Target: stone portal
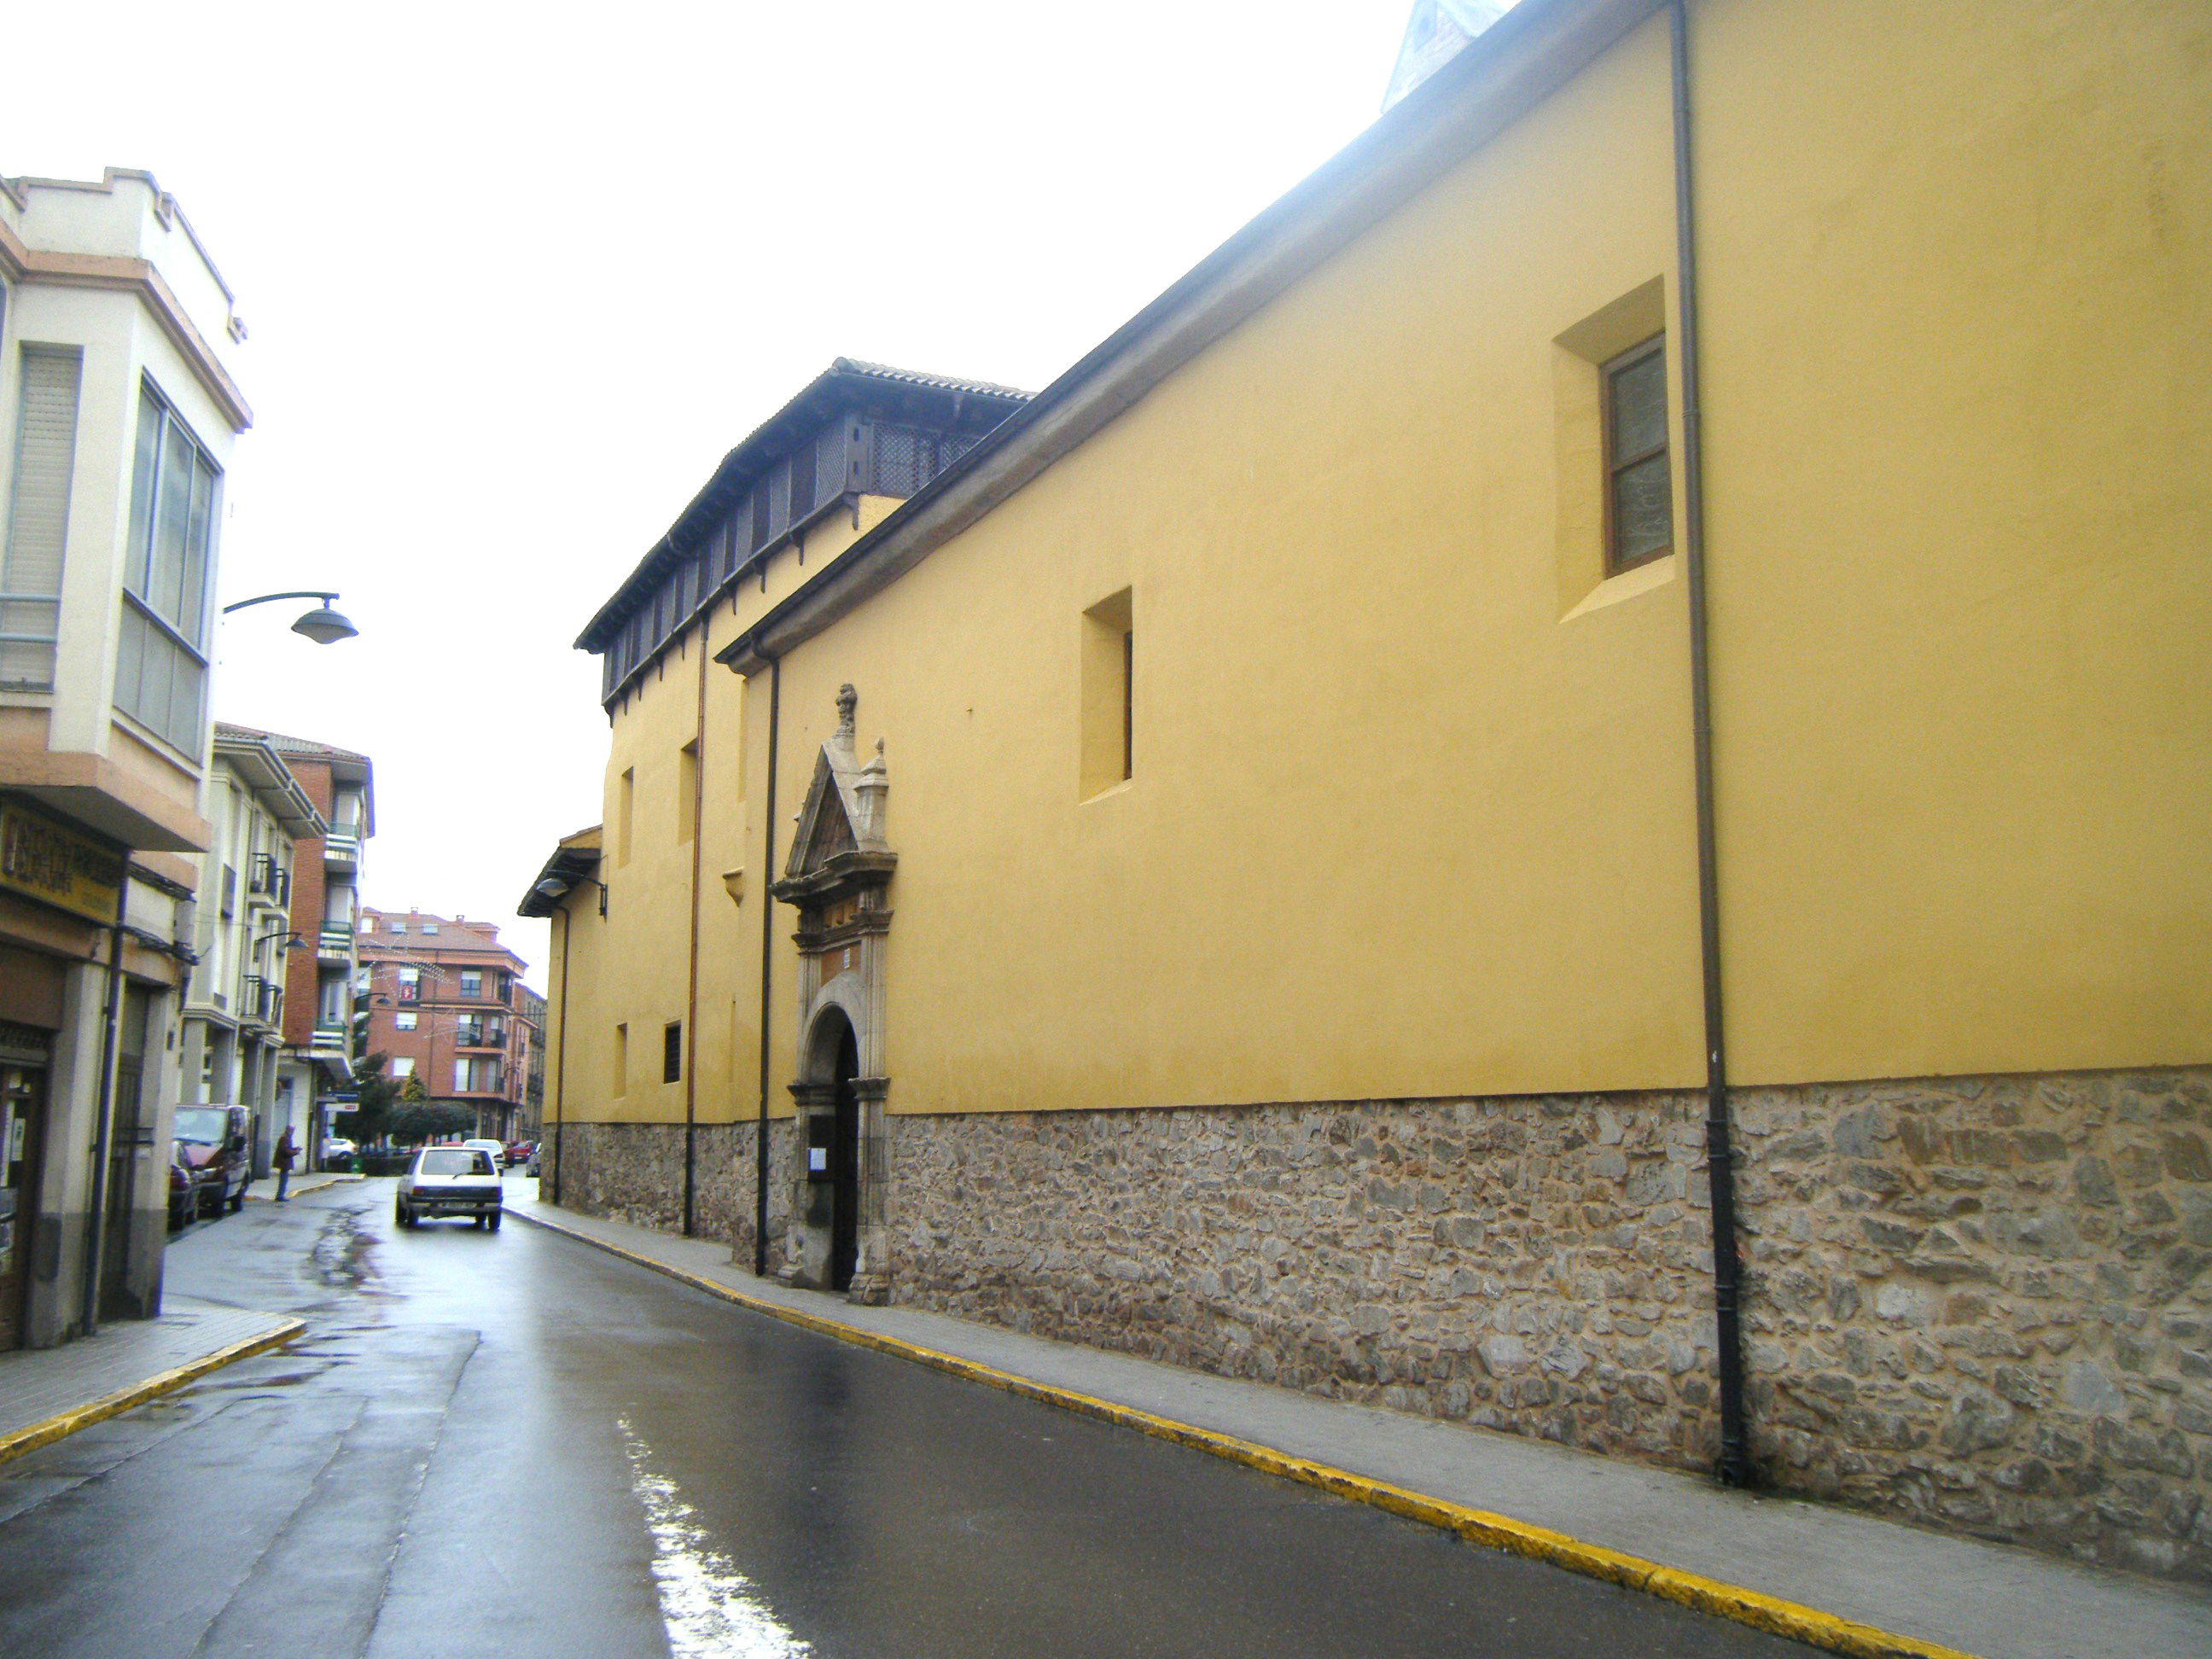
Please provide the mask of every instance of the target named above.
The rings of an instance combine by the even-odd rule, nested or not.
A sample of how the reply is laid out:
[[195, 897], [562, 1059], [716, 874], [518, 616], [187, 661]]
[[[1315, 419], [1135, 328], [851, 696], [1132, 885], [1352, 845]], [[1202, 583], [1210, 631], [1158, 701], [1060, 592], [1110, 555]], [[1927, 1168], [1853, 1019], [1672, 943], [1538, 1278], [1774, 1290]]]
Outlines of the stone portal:
[[891, 917], [887, 892], [896, 861], [884, 836], [888, 779], [882, 748], [863, 766], [854, 743], [857, 695], [849, 684], [840, 689], [838, 730], [822, 745], [783, 878], [773, 884], [774, 896], [799, 909], [798, 1080], [793, 1084], [798, 1147], [782, 1279], [807, 1287], [844, 1291], [856, 1302], [881, 1303], [887, 1292], [889, 1262], [884, 1197], [886, 1177], [884, 948]]

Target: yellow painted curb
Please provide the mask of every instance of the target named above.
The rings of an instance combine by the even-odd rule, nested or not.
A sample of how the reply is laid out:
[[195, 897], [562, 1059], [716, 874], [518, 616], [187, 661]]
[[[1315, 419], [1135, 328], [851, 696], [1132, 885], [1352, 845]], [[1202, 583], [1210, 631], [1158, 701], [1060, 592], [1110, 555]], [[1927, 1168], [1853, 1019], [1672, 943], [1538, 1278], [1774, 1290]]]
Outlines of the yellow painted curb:
[[1468, 1542], [1525, 1557], [1669, 1601], [1800, 1643], [1861, 1659], [1975, 1659], [1963, 1650], [1900, 1635], [1708, 1577], [1651, 1562], [1542, 1527], [1427, 1495], [1231, 1436], [1010, 1373], [986, 1364], [759, 1297], [525, 1211], [509, 1211], [526, 1222], [576, 1240], [750, 1310], [838, 1340], [908, 1359], [952, 1375], [1211, 1454], [1455, 1534]]
[[[309, 1176], [306, 1182], [295, 1182], [289, 1191], [288, 1200], [310, 1193], [324, 1190], [338, 1184], [362, 1182], [368, 1178], [364, 1176], [344, 1172], [334, 1172], [323, 1176]], [[248, 1201], [275, 1202], [272, 1196], [249, 1191], [246, 1195]]]
[[178, 1389], [201, 1376], [234, 1362], [292, 1340], [306, 1330], [304, 1321], [289, 1318], [272, 1330], [228, 1346], [182, 1365], [163, 1371], [131, 1386], [0, 1437], [0, 1462], [9, 1461], [87, 1427]]

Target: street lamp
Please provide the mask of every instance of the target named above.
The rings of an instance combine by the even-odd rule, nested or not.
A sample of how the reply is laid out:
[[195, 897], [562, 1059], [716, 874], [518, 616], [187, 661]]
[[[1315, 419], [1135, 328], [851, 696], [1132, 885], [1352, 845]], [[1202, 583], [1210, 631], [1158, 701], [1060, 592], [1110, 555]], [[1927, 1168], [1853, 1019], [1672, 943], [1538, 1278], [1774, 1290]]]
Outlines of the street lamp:
[[313, 598], [323, 600], [323, 605], [301, 616], [292, 625], [293, 630], [319, 644], [330, 644], [357, 635], [359, 629], [346, 617], [329, 606], [338, 595], [334, 592], [307, 590], [268, 593], [222, 607], [224, 616], [251, 606], [279, 600]]
[[579, 883], [588, 882], [599, 889], [599, 913], [603, 919], [607, 914], [607, 885], [593, 877], [577, 875], [565, 879], [549, 876], [534, 884], [532, 892], [550, 903], [558, 902]]

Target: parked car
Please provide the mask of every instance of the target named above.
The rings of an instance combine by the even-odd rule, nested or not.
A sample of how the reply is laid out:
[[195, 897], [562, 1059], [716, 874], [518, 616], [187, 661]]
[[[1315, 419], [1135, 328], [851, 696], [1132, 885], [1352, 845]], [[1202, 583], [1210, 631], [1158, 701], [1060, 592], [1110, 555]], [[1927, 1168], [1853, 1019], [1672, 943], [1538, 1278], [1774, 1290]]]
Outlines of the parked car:
[[219, 1215], [226, 1206], [234, 1213], [241, 1209], [252, 1177], [250, 1121], [246, 1109], [237, 1106], [182, 1106], [175, 1112], [174, 1139], [199, 1179], [198, 1207], [202, 1214]]
[[504, 1144], [497, 1139], [480, 1137], [465, 1139], [459, 1144], [465, 1147], [486, 1152], [493, 1159], [495, 1165], [503, 1163], [505, 1150]]
[[525, 1169], [525, 1175], [532, 1178], [542, 1178], [543, 1142], [532, 1144]]
[[168, 1218], [172, 1231], [189, 1224], [200, 1210], [202, 1178], [186, 1153], [183, 1142], [173, 1140], [169, 1179]]
[[356, 1141], [343, 1137], [332, 1135], [325, 1137], [321, 1150], [321, 1159], [325, 1164], [355, 1157], [359, 1150]]
[[401, 1176], [395, 1198], [395, 1219], [402, 1228], [413, 1228], [419, 1220], [449, 1215], [470, 1215], [477, 1226], [496, 1231], [501, 1224], [503, 1189], [495, 1158], [482, 1147], [465, 1146], [425, 1146], [415, 1155], [406, 1173]]
[[526, 1139], [520, 1139], [507, 1144], [505, 1149], [504, 1160], [509, 1168], [526, 1163], [535, 1152], [535, 1143]]

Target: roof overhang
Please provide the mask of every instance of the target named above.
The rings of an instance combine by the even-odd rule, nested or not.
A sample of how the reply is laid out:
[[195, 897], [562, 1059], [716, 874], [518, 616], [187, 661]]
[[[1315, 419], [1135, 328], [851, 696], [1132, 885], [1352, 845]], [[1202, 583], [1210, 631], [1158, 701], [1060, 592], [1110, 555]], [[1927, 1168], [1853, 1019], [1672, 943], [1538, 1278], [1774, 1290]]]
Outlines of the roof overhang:
[[811, 435], [838, 410], [860, 407], [878, 413], [943, 416], [947, 410], [990, 411], [1000, 417], [1024, 404], [1030, 394], [990, 383], [933, 376], [840, 357], [726, 454], [706, 483], [579, 634], [574, 647], [593, 652], [602, 649], [617, 628], [736, 505], [745, 491], [798, 441]]
[[818, 578], [785, 599], [715, 655], [738, 673], [754, 674], [902, 576], [936, 549], [988, 514], [1189, 362], [1522, 116], [1664, 4], [1666, 0], [1522, 0], [1418, 88], [1000, 425], [986, 439], [864, 535]]
[[325, 836], [329, 827], [298, 781], [273, 747], [264, 739], [217, 735], [213, 741], [214, 757], [237, 772], [287, 833], [298, 840]]
[[[594, 879], [601, 860], [601, 826], [594, 826], [562, 839], [544, 865], [516, 908], [518, 915], [531, 919], [549, 917], [563, 905], [568, 894], [587, 878]], [[557, 897], [547, 897], [538, 890], [539, 884], [550, 881], [558, 883], [562, 890]]]

